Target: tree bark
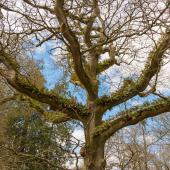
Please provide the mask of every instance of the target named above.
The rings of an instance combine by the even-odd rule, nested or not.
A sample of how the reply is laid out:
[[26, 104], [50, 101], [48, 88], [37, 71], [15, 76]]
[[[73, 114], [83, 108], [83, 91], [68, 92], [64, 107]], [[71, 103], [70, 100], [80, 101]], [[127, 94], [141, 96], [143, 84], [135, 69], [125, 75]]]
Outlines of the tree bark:
[[106, 162], [104, 158], [104, 144], [99, 141], [101, 140], [97, 141], [96, 139], [96, 141], [93, 145], [85, 147], [86, 153], [84, 159], [84, 170], [104, 170], [105, 168]]
[[81, 150], [81, 154], [84, 158], [84, 169], [82, 170], [104, 170], [105, 168], [106, 162], [104, 158], [104, 149], [105, 141], [100, 137], [102, 136], [95, 136], [93, 135], [95, 128], [98, 125], [96, 124], [100, 124], [100, 120], [96, 120], [95, 116], [91, 116], [93, 117], [90, 117], [88, 122], [85, 127], [85, 136], [86, 144]]

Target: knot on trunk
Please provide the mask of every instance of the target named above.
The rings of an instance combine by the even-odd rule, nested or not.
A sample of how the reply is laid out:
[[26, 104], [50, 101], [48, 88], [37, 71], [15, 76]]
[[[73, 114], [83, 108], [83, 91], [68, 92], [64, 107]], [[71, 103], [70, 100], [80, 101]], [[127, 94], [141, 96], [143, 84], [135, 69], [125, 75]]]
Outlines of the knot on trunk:
[[91, 154], [93, 151], [88, 148], [90, 147], [86, 146], [83, 146], [80, 150], [80, 154], [82, 157], [86, 157], [86, 156]]
[[86, 155], [86, 146], [83, 146], [80, 150], [80, 155], [83, 157], [87, 156]]

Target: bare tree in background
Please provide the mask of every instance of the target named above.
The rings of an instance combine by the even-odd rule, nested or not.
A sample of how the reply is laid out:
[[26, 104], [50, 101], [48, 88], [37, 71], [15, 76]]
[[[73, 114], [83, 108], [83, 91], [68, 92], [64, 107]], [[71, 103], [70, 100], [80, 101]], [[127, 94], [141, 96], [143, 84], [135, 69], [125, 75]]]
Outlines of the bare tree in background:
[[[81, 154], [84, 158], [84, 170], [101, 170], [105, 169], [106, 163], [104, 156], [104, 146], [106, 141], [119, 130], [127, 126], [135, 124], [149, 117], [152, 117], [170, 111], [170, 99], [168, 95], [160, 94], [158, 90], [159, 86], [163, 85], [163, 79], [166, 83], [168, 73], [162, 77], [161, 71], [168, 62], [170, 43], [170, 15], [169, 10], [170, 6], [170, 2], [165, 0], [134, 0], [130, 1], [126, 0], [84, 0], [48, 0], [44, 1], [32, 0], [23, 0], [19, 1], [13, 0], [2, 0], [0, 3], [1, 12], [0, 53], [0, 73], [13, 88], [39, 102], [48, 104], [55, 116], [55, 123], [59, 123], [75, 119], [83, 124], [85, 135], [85, 145], [81, 150]], [[86, 91], [87, 99], [84, 105], [70, 97], [67, 98], [60, 94], [48, 91], [43, 88], [36, 87], [25, 74], [23, 67], [18, 61], [29, 55], [33, 55], [36, 48], [48, 43], [48, 52], [55, 57], [57, 62], [65, 65], [66, 71], [71, 82]], [[110, 119], [104, 120], [103, 117], [106, 112], [119, 105], [127, 102], [137, 96], [147, 98], [151, 94], [157, 96], [154, 101], [136, 105], [111, 115]], [[111, 89], [109, 93], [102, 95], [101, 88], [105, 86], [106, 81], [101, 81], [102, 76], [106, 75], [110, 69], [110, 75], [111, 81], [107, 84]], [[122, 74], [117, 74], [116, 70], [120, 69]], [[47, 110], [43, 110], [47, 116]], [[119, 78], [114, 80], [117, 76]]]
[[105, 151], [105, 157], [108, 163], [107, 164], [106, 169], [111, 170], [117, 169], [126, 170], [132, 169], [133, 170], [153, 170], [153, 169], [157, 170], [170, 169], [169, 154], [169, 142], [170, 132], [168, 127], [164, 123], [164, 119], [166, 119], [169, 113], [164, 116], [160, 117], [160, 116], [153, 120], [154, 121], [143, 122], [137, 125], [121, 130], [108, 140], [106, 144]]

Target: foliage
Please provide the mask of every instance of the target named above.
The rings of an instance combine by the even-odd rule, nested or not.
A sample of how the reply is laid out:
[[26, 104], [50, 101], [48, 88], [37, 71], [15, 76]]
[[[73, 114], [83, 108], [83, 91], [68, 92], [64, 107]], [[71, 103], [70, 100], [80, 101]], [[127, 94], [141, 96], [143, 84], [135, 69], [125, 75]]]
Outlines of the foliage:
[[3, 151], [6, 156], [5, 160], [5, 166], [12, 169], [28, 169], [33, 170], [60, 169], [65, 164], [68, 159], [67, 153], [70, 147], [70, 142], [69, 142], [71, 131], [68, 124], [53, 125], [45, 120], [37, 113], [33, 113], [30, 115], [24, 115], [22, 113], [16, 116], [8, 116], [7, 120], [7, 124], [5, 128], [4, 135], [4, 139], [1, 145], [1, 151]]

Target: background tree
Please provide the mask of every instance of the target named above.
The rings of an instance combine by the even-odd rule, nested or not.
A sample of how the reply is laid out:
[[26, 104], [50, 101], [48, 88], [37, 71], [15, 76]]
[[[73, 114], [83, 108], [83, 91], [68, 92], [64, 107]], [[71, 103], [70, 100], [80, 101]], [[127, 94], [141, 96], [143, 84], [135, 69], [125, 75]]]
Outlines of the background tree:
[[20, 113], [18, 116], [11, 116], [7, 119], [7, 123], [6, 128], [4, 132], [4, 136], [3, 141], [1, 141], [0, 149], [2, 154], [1, 153], [0, 163], [1, 169], [7, 170], [8, 169], [31, 169], [35, 170], [39, 169], [43, 170], [48, 169], [64, 169], [66, 162], [69, 160], [68, 155], [69, 157], [68, 151], [71, 150], [71, 146], [70, 139], [71, 131], [68, 125], [64, 125], [62, 124], [57, 126], [52, 124], [51, 125], [46, 121], [41, 118], [37, 113], [32, 113], [32, 115], [27, 116]]
[[169, 140], [170, 132], [168, 127], [163, 123], [165, 119], [169, 116], [169, 113], [164, 116], [159, 116], [154, 119], [146, 121], [134, 126], [126, 128], [121, 130], [108, 140], [105, 147], [106, 159], [108, 163], [106, 169], [110, 170], [117, 169], [127, 170], [129, 169], [146, 170], [150, 170], [154, 169], [158, 170], [169, 169], [170, 164], [168, 156], [168, 152], [164, 150], [166, 147], [167, 151], [169, 147]]
[[[59, 125], [55, 125], [51, 119], [51, 118], [41, 112], [41, 108], [46, 108], [46, 105], [39, 105], [35, 102], [25, 97], [21, 94], [17, 92], [7, 84], [5, 80], [1, 76], [0, 87], [1, 94], [0, 105], [0, 150], [1, 154], [0, 159], [0, 169], [4, 170], [27, 169], [32, 169], [36, 170], [39, 169], [43, 170], [48, 169], [65, 169], [66, 163], [70, 160], [69, 156], [72, 149], [72, 145], [71, 136], [73, 128], [71, 124], [65, 123]], [[30, 79], [28, 80], [35, 84], [40, 88], [42, 88], [45, 81], [38, 69], [38, 67], [31, 60], [25, 59], [24, 66], [25, 73]], [[29, 61], [27, 64], [27, 60]]]
[[[0, 3], [1, 11], [1, 29], [0, 54], [1, 68], [0, 73], [13, 88], [39, 102], [49, 105], [50, 110], [56, 112], [55, 123], [65, 122], [73, 119], [79, 121], [83, 124], [85, 135], [85, 145], [81, 150], [81, 154], [84, 158], [84, 169], [88, 170], [100, 170], [105, 169], [104, 146], [106, 141], [119, 130], [127, 126], [135, 124], [149, 117], [152, 117], [170, 111], [170, 105], [169, 97], [159, 93], [160, 87], [166, 87], [168, 80], [167, 75], [165, 72], [169, 57], [170, 38], [169, 21], [169, 10], [170, 2], [165, 0], [157, 1], [158, 0], [148, 1], [139, 0], [129, 1], [109, 0], [105, 1], [99, 0], [75, 1], [54, 0], [39, 1], [35, 0], [9, 1], [4, 0]], [[77, 93], [77, 99], [73, 96], [64, 96], [59, 93], [51, 92], [37, 86], [29, 81], [22, 69], [21, 58], [24, 61], [27, 56], [32, 56], [36, 57], [35, 49], [44, 44], [47, 51], [55, 58], [57, 63], [63, 66], [64, 72], [69, 80], [86, 94], [86, 99], [81, 103], [80, 97]], [[142, 102], [134, 106], [132, 99], [141, 97]], [[117, 105], [128, 103], [127, 107], [117, 108]], [[114, 109], [110, 114], [110, 120], [107, 111], [113, 109]], [[107, 75], [110, 71], [110, 77]]]

